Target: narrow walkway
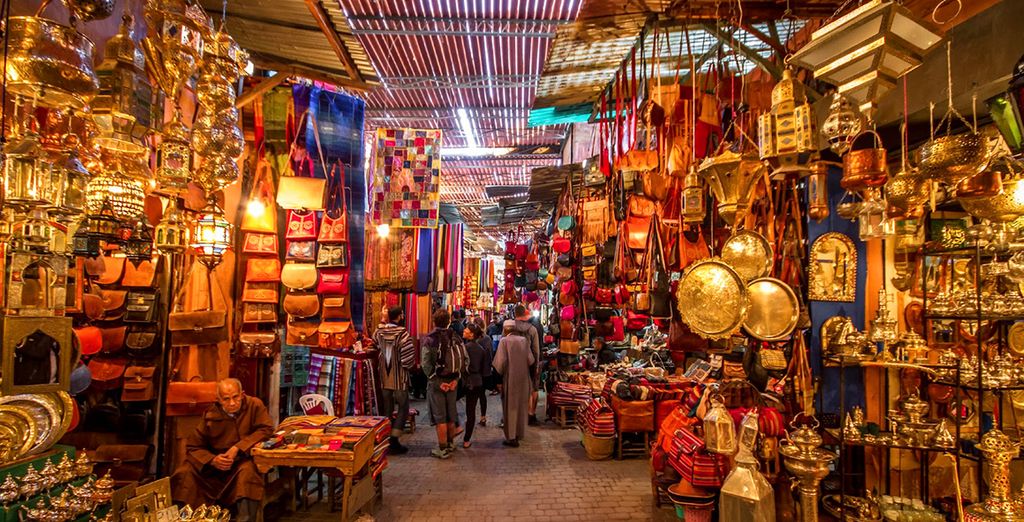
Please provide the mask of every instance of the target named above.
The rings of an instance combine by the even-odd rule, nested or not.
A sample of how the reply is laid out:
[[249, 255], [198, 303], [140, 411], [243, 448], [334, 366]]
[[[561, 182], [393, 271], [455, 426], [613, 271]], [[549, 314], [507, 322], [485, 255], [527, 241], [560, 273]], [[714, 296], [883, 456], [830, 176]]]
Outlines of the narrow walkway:
[[[384, 504], [371, 514], [358, 520], [431, 522], [474, 521], [643, 521], [664, 522], [675, 520], [674, 510], [653, 508], [647, 460], [587, 461], [578, 430], [559, 428], [550, 423], [528, 428], [527, 438], [518, 449], [501, 446], [502, 433], [498, 426], [501, 414], [499, 397], [489, 397], [487, 427], [477, 427], [472, 448], [463, 450], [460, 437], [457, 451], [451, 459], [443, 461], [430, 457], [430, 450], [436, 446], [436, 438], [427, 418], [425, 401], [414, 401], [412, 406], [420, 411], [416, 433], [402, 438], [411, 451], [405, 456], [389, 457], [389, 467], [384, 473]], [[288, 515], [281, 520], [287, 522], [336, 522], [341, 513], [327, 513], [326, 500], [305, 512]], [[464, 402], [459, 401], [460, 412], [464, 411]]]

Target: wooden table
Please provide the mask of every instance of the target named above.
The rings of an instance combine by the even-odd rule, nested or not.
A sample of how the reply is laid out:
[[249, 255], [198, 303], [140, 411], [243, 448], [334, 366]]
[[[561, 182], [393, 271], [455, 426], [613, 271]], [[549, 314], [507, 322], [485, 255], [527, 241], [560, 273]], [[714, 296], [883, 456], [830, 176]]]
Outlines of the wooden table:
[[[373, 499], [378, 497], [383, 498], [382, 481], [375, 481], [373, 475], [368, 473], [358, 482], [354, 481], [354, 476], [367, 469], [375, 448], [373, 433], [368, 431], [350, 450], [345, 449], [336, 451], [310, 451], [298, 449], [270, 449], [254, 448], [251, 453], [254, 462], [262, 474], [274, 467], [334, 469], [344, 478], [342, 494], [342, 520], [346, 521]], [[334, 491], [328, 491], [333, 498]]]

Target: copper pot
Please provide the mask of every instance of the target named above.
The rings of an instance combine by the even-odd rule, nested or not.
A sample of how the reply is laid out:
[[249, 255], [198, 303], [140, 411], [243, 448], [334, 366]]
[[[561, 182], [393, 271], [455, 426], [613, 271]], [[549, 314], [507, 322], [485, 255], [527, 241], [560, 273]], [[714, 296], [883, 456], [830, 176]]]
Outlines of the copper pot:
[[878, 134], [874, 130], [863, 132], [853, 140], [854, 147], [859, 139], [866, 134], [874, 135], [874, 147], [864, 148], [849, 151], [843, 158], [843, 176], [840, 182], [842, 188], [850, 192], [859, 192], [869, 189], [883, 186], [887, 182], [888, 172], [886, 162], [886, 151]]
[[986, 169], [986, 170], [959, 183], [956, 188], [956, 198], [987, 198], [996, 196], [1002, 193], [1003, 189], [1002, 178], [1002, 173], [995, 169]]
[[75, 29], [44, 18], [29, 16], [18, 16], [9, 18], [9, 49], [7, 59], [7, 85], [11, 92], [34, 100], [37, 104], [48, 107], [82, 109], [99, 91], [99, 81], [93, 68], [93, 42]]

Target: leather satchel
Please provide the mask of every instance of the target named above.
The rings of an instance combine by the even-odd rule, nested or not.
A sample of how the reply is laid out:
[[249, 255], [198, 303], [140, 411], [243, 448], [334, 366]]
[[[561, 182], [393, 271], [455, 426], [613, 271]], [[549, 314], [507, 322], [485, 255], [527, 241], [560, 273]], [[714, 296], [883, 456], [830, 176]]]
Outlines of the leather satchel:
[[662, 169], [655, 169], [642, 174], [642, 187], [644, 195], [654, 201], [664, 201], [668, 196], [671, 182], [671, 178], [663, 173]]
[[351, 315], [349, 299], [347, 296], [324, 297], [323, 304], [323, 319], [350, 319]]
[[347, 269], [325, 269], [320, 271], [320, 280], [317, 289], [317, 293], [331, 295], [348, 295], [349, 291], [349, 273]]
[[136, 266], [134, 263], [126, 263], [124, 269], [124, 274], [121, 283], [122, 286], [130, 288], [153, 288], [158, 264], [151, 261], [143, 261]]
[[259, 254], [278, 255], [278, 236], [274, 234], [250, 232], [246, 232], [244, 236], [242, 252], [248, 254]]
[[347, 267], [349, 263], [348, 256], [348, 247], [347, 243], [339, 243], [335, 244], [320, 244], [316, 261], [316, 266], [323, 268], [343, 268]]
[[348, 238], [347, 201], [345, 191], [345, 171], [344, 166], [340, 161], [334, 163], [328, 176], [330, 191], [325, 211], [323, 215], [318, 239], [319, 243], [340, 243], [347, 242]]
[[283, 307], [286, 313], [293, 317], [302, 318], [306, 318], [316, 316], [320, 310], [320, 299], [318, 295], [310, 293], [306, 294], [287, 293], [283, 301]]
[[155, 390], [154, 381], [155, 367], [130, 366], [126, 369], [124, 375], [124, 382], [122, 391], [121, 400], [125, 402], [131, 402], [148, 401], [153, 399]]
[[101, 256], [105, 267], [102, 273], [97, 279], [97, 283], [101, 285], [113, 285], [119, 283], [123, 275], [126, 258], [109, 256]]
[[286, 260], [306, 262], [311, 262], [316, 260], [315, 251], [316, 253], [316, 242], [312, 240], [288, 240], [286, 246]]
[[245, 302], [243, 305], [243, 323], [277, 323], [277, 309], [276, 304], [260, 303], [253, 303]]
[[98, 320], [105, 321], [113, 321], [121, 319], [125, 312], [125, 306], [128, 291], [124, 290], [100, 290], [104, 313]]
[[312, 321], [288, 321], [286, 328], [286, 343], [295, 346], [319, 346], [319, 342], [318, 331], [319, 323]]
[[[312, 159], [308, 159], [308, 152], [298, 145], [298, 139], [307, 134], [302, 130], [308, 120], [316, 143], [323, 172], [328, 172], [320, 144], [318, 128], [314, 116], [307, 109], [300, 119], [295, 135], [296, 141], [292, 143], [290, 154], [295, 175], [280, 177], [276, 197], [277, 203], [281, 208], [288, 209], [323, 210], [326, 187], [326, 180], [321, 178], [314, 178]], [[308, 166], [308, 176], [301, 176], [301, 165], [304, 161]], [[300, 165], [299, 169], [294, 169], [296, 164]]]
[[82, 355], [93, 355], [100, 352], [103, 347], [103, 335], [101, 330], [94, 326], [86, 326], [79, 328], [74, 328], [73, 333], [79, 345], [79, 353]]
[[282, 269], [281, 274], [281, 281], [284, 286], [293, 290], [304, 290], [312, 288], [317, 285], [318, 275], [315, 265], [308, 263], [286, 263]]
[[126, 360], [118, 358], [94, 358], [89, 361], [88, 366], [92, 377], [91, 386], [93, 389], [101, 391], [113, 390], [122, 387], [122, 379], [126, 365]]
[[138, 357], [147, 357], [157, 352], [160, 345], [157, 341], [158, 337], [158, 332], [154, 330], [140, 329], [136, 329], [136, 326], [129, 329], [125, 341], [125, 345], [128, 352], [132, 355]]
[[83, 293], [83, 309], [86, 317], [91, 320], [101, 320], [105, 313], [102, 295], [93, 287], [88, 291]]
[[257, 215], [247, 211], [243, 215], [240, 229], [249, 232], [260, 232], [276, 234], [277, 217], [272, 184], [272, 169], [270, 163], [261, 157], [256, 164], [254, 186], [249, 198], [262, 203], [263, 212]]
[[238, 337], [237, 350], [237, 355], [241, 357], [250, 358], [274, 358], [280, 351], [280, 343], [279, 338], [276, 332], [241, 332]]
[[629, 401], [620, 399], [617, 395], [611, 394], [611, 404], [612, 408], [615, 413], [617, 430], [621, 433], [636, 432], [647, 432], [654, 431], [654, 401]]
[[217, 394], [217, 382], [170, 382], [167, 387], [165, 416], [194, 416], [201, 415], [216, 402]]
[[243, 287], [242, 302], [265, 303], [277, 304], [278, 300], [278, 284], [273, 282], [246, 282]]
[[333, 321], [320, 323], [318, 330], [319, 344], [320, 348], [335, 349], [345, 349], [350, 348], [356, 343], [357, 339], [356, 333], [351, 321]]
[[[171, 346], [211, 345], [226, 341], [229, 335], [226, 314], [225, 310], [213, 310], [213, 294], [214, 288], [220, 288], [219, 284], [215, 284], [211, 271], [207, 267], [208, 301], [205, 309], [200, 309], [192, 311], [183, 311], [185, 291], [189, 288], [188, 284], [183, 285], [173, 302], [172, 311], [168, 316], [168, 329], [171, 334]], [[193, 281], [190, 273], [185, 281]], [[201, 264], [195, 262], [193, 270]]]
[[281, 280], [281, 268], [280, 261], [276, 258], [251, 258], [247, 260], [245, 282], [277, 282]]
[[285, 235], [285, 239], [293, 241], [316, 240], [318, 233], [318, 223], [316, 213], [310, 210], [305, 211], [293, 210], [288, 210], [287, 227]]
[[126, 311], [124, 317], [125, 323], [150, 323], [156, 320], [158, 304], [158, 296], [157, 292], [151, 291], [132, 291], [127, 294], [127, 299]]

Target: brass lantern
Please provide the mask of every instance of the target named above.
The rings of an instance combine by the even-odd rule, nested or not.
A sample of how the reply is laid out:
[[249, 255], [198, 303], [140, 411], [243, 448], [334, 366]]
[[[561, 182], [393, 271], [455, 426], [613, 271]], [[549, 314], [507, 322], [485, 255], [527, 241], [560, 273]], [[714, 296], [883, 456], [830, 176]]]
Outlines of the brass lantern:
[[868, 112], [881, 95], [896, 86], [896, 80], [921, 64], [924, 56], [941, 42], [941, 34], [927, 25], [895, 0], [871, 0], [812, 33], [810, 42], [793, 55], [792, 63], [812, 70], [815, 78], [838, 86], [840, 94], [848, 96], [860, 105], [862, 112]]
[[735, 423], [731, 415], [716, 393], [711, 399], [712, 406], [703, 419], [706, 449], [711, 452], [728, 455], [735, 453], [737, 448], [736, 431]]
[[832, 151], [841, 157], [849, 149], [852, 139], [860, 133], [864, 126], [863, 117], [852, 105], [846, 96], [836, 93], [833, 97], [828, 114], [821, 128], [821, 133], [827, 140]]
[[726, 149], [722, 154], [705, 159], [698, 169], [701, 177], [706, 181], [717, 202], [719, 212], [724, 220], [731, 226], [744, 217], [750, 206], [750, 198], [757, 182], [762, 179], [766, 166], [756, 155], [738, 153]]
[[197, 221], [191, 247], [195, 249], [200, 257], [201, 262], [212, 268], [221, 262], [223, 253], [232, 246], [232, 236], [231, 225], [224, 216], [224, 212], [212, 200], [202, 211]]
[[158, 252], [165, 254], [179, 253], [183, 251], [188, 243], [188, 228], [177, 206], [176, 200], [172, 200], [168, 205], [163, 217], [157, 225], [155, 231], [155, 246]]
[[156, 179], [162, 188], [173, 190], [184, 190], [187, 186], [191, 173], [191, 158], [190, 131], [184, 124], [176, 119], [174, 119], [164, 124], [163, 135], [158, 150]]
[[171, 99], [175, 106], [175, 119], [180, 120], [180, 107], [178, 99], [181, 88], [195, 72], [202, 59], [205, 42], [210, 38], [209, 20], [201, 5], [191, 0], [147, 0], [144, 9], [144, 13], [150, 33], [143, 41], [147, 69], [161, 88]]
[[775, 520], [775, 505], [774, 492], [771, 485], [758, 469], [758, 462], [749, 451], [743, 449], [737, 457], [735, 466], [730, 472], [723, 483], [720, 496], [720, 520], [734, 522], [766, 522]]
[[38, 206], [49, 206], [53, 204], [54, 190], [53, 186], [55, 166], [49, 156], [41, 147], [39, 133], [28, 127], [23, 137], [4, 146], [4, 202], [8, 205], [25, 210]]
[[704, 198], [704, 190], [697, 173], [695, 164], [691, 164], [688, 172], [684, 179], [685, 187], [683, 191], [683, 214], [684, 222], [689, 223], [698, 223], [703, 222], [706, 214], [706, 210]]
[[70, 134], [65, 137], [65, 148], [62, 158], [56, 168], [61, 169], [62, 175], [55, 177], [63, 180], [63, 190], [59, 191], [59, 196], [50, 212], [69, 221], [75, 221], [87, 211], [86, 199], [87, 186], [91, 175], [79, 158], [77, 150], [81, 145], [77, 136]]
[[99, 213], [105, 205], [109, 205], [117, 216], [122, 219], [133, 218], [144, 211], [145, 199], [142, 183], [129, 177], [118, 170], [110, 170], [95, 177], [87, 184], [87, 202], [88, 210], [92, 213]]
[[758, 117], [760, 159], [767, 160], [773, 169], [773, 177], [784, 176], [788, 172], [807, 172], [807, 164], [811, 157], [817, 150], [815, 144], [816, 132], [813, 112], [805, 94], [803, 85], [793, 77], [792, 69], [786, 68], [782, 78], [772, 90], [772, 106], [770, 111]]
[[154, 121], [153, 89], [145, 73], [145, 56], [132, 37], [132, 16], [124, 15], [118, 33], [108, 40], [103, 59], [96, 68], [100, 81], [100, 92], [91, 105], [93, 119], [101, 133], [94, 139], [99, 146], [115, 151], [137, 154], [147, 151], [145, 139], [150, 132]]
[[36, 208], [28, 212], [24, 219], [16, 223], [13, 232], [12, 241], [16, 249], [34, 251], [44, 253], [50, 253], [50, 244], [54, 233], [54, 229], [45, 210]]
[[147, 218], [145, 214], [139, 214], [132, 222], [132, 227], [130, 236], [122, 243], [121, 249], [127, 259], [135, 265], [152, 258], [153, 250], [153, 235]]
[[823, 161], [815, 161], [810, 165], [811, 173], [807, 178], [808, 202], [808, 217], [819, 223], [829, 216], [830, 212], [828, 186], [828, 172], [829, 166], [834, 164]]

